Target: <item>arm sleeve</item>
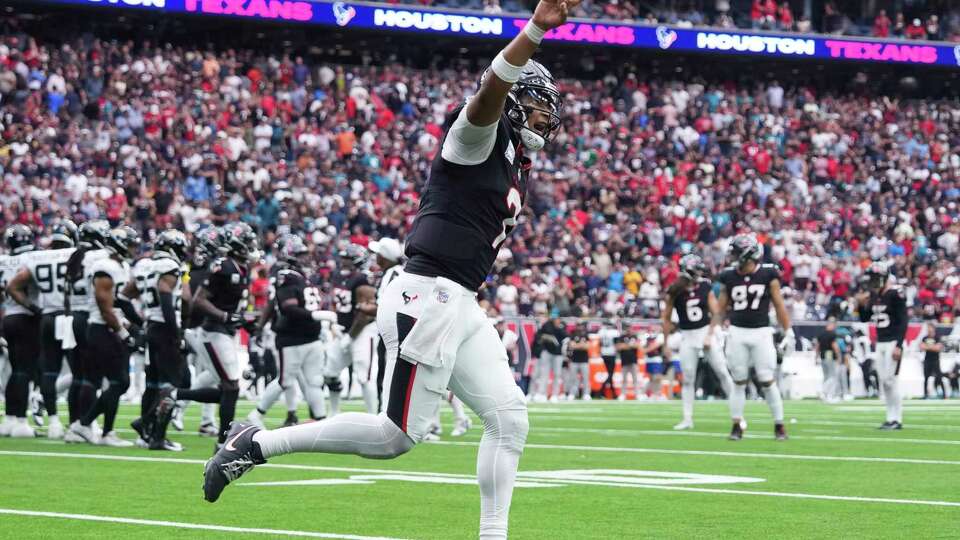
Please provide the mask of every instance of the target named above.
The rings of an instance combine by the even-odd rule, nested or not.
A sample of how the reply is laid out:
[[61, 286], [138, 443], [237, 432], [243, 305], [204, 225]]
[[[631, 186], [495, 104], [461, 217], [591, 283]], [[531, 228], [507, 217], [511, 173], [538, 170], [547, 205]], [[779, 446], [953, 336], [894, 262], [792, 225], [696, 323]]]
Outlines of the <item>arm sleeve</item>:
[[115, 300], [115, 304], [123, 313], [126, 318], [133, 324], [137, 326], [143, 326], [143, 321], [130, 300], [119, 294]]
[[175, 332], [179, 332], [176, 316], [176, 310], [174, 305], [173, 294], [168, 292], [160, 292], [159, 297], [161, 310], [165, 323]]
[[441, 152], [442, 158], [452, 163], [460, 165], [476, 165], [486, 160], [490, 155], [495, 145], [497, 129], [499, 121], [487, 126], [476, 126], [470, 123], [466, 114], [467, 107], [464, 106], [450, 128], [444, 140]]

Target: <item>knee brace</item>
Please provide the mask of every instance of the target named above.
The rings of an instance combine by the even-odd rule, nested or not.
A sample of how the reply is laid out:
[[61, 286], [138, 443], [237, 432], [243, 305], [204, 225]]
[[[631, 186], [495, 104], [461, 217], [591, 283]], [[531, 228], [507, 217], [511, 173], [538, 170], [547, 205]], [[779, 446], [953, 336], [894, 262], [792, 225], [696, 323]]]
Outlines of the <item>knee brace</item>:
[[342, 392], [342, 385], [341, 381], [339, 377], [325, 377], [324, 382], [325, 384], [331, 392]]
[[503, 409], [494, 409], [480, 415], [484, 422], [484, 436], [496, 437], [507, 445], [509, 449], [518, 452], [522, 452], [529, 429], [528, 416], [526, 406], [522, 406]]

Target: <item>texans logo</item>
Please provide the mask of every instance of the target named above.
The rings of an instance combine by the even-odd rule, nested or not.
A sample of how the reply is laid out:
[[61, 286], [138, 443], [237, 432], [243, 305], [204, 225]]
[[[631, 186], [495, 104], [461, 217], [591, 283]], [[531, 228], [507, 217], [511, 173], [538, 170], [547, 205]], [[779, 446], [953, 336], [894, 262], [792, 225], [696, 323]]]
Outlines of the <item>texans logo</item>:
[[675, 31], [663, 26], [658, 26], [656, 29], [656, 36], [661, 49], [667, 49], [678, 39], [678, 35]]
[[356, 10], [352, 6], [348, 6], [342, 2], [335, 2], [332, 7], [338, 26], [346, 26], [356, 15]]
[[405, 290], [401, 293], [405, 305], [409, 303], [418, 299], [418, 295], [417, 294], [411, 295], [413, 296], [409, 295], [408, 294]]

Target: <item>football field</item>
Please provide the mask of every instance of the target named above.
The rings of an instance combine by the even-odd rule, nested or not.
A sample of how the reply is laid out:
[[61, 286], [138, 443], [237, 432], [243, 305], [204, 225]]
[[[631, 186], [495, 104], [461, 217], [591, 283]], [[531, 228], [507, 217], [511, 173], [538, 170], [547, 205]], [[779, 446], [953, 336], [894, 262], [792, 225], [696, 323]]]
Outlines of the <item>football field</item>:
[[[510, 514], [511, 539], [657, 538], [958, 538], [960, 531], [960, 401], [909, 401], [905, 406], [903, 432], [882, 432], [874, 429], [883, 419], [883, 405], [875, 400], [829, 405], [811, 401], [786, 403], [790, 441], [775, 443], [767, 406], [762, 402], [747, 403], [747, 437], [738, 443], [726, 440], [729, 424], [725, 402], [697, 402], [695, 431], [676, 433], [671, 428], [680, 418], [680, 403], [590, 402], [531, 405], [531, 427]], [[476, 538], [480, 499], [474, 476], [477, 446], [482, 430], [476, 425], [465, 437], [424, 444], [392, 462], [306, 453], [276, 458], [229, 486], [217, 504], [206, 503], [201, 495], [202, 465], [213, 449], [213, 440], [196, 436], [199, 408], [190, 408], [184, 433], [170, 432], [187, 450], [177, 453], [65, 444], [57, 441], [0, 439], [0, 538], [18, 539], [274, 537], [448, 539]], [[118, 425], [121, 437], [134, 439], [128, 425], [137, 408], [123, 405]], [[453, 420], [444, 404], [444, 428], [448, 432]], [[244, 417], [253, 404], [242, 402], [237, 416]], [[270, 419], [278, 425], [281, 411]]]

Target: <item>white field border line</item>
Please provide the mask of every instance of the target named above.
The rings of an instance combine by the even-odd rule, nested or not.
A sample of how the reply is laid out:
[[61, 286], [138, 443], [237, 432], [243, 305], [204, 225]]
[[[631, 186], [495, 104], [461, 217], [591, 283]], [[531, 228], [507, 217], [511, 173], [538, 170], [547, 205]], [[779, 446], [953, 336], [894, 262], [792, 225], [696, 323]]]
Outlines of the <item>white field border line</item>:
[[[793, 460], [862, 462], [907, 464], [944, 465], [960, 465], [960, 461], [925, 459], [848, 456], [836, 456], [797, 454], [785, 454], [719, 451], [642, 448], [590, 446], [574, 445], [562, 445], [527, 443], [525, 449], [562, 450], [625, 453], [713, 456], [728, 457], [742, 457]], [[422, 443], [433, 445], [466, 446], [479, 446], [479, 442], [463, 441], [435, 441]]]
[[[536, 426], [530, 429], [536, 432], [579, 433], [577, 432], [613, 435], [639, 435], [693, 437], [726, 438], [727, 434], [692, 431], [642, 430], [616, 429], [580, 428], [569, 428]], [[864, 442], [897, 443], [943, 445], [960, 445], [960, 440], [925, 439], [872, 437], [809, 435], [791, 435], [790, 438], [801, 439], [839, 441]], [[767, 435], [752, 434], [746, 433], [745, 438], [770, 439]]]
[[257, 528], [250, 528], [205, 524], [201, 524], [107, 516], [12, 509], [0, 508], [0, 515], [12, 515], [47, 518], [53, 518], [86, 521], [103, 522], [184, 529], [203, 530], [248, 534], [260, 534], [278, 536], [305, 537], [350, 540], [399, 540], [387, 537], [377, 537], [307, 531]]

